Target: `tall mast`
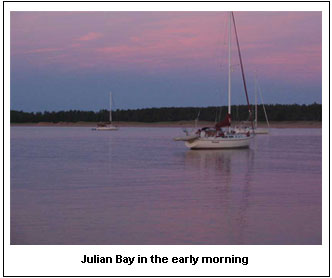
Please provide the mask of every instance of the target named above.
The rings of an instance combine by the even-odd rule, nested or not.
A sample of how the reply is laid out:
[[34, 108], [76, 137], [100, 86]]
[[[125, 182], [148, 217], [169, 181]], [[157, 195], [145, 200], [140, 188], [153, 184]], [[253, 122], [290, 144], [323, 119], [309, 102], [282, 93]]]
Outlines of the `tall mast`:
[[257, 88], [259, 92], [261, 101], [263, 108], [263, 112], [264, 110], [265, 118], [267, 123], [268, 129], [269, 127], [269, 123], [265, 107], [261, 91], [261, 89], [258, 83], [257, 84]]
[[112, 94], [110, 91], [110, 110], [109, 117], [109, 121], [112, 122]]
[[257, 105], [257, 72], [255, 72], [255, 127], [257, 128], [258, 113], [256, 112], [258, 112]]
[[231, 23], [232, 25], [231, 18], [231, 12], [229, 12], [229, 22], [228, 39], [228, 63], [229, 61], [228, 70], [228, 114], [231, 114]]
[[245, 93], [247, 101], [249, 116], [249, 118], [252, 124], [252, 128], [254, 129], [254, 124], [252, 118], [252, 114], [250, 105], [248, 96], [246, 82], [245, 78], [244, 71], [241, 54], [239, 42], [237, 32], [234, 15], [232, 11], [231, 13], [233, 21], [235, 35], [238, 51], [239, 58], [240, 62], [241, 69], [243, 82]]

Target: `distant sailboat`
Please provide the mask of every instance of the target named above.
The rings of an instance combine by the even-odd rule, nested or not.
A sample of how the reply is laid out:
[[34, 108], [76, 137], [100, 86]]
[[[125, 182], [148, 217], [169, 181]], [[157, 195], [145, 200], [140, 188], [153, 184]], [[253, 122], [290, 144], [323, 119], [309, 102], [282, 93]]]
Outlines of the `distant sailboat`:
[[[254, 127], [249, 127], [251, 126], [247, 124], [243, 124], [240, 126], [235, 127], [236, 133], [243, 134], [244, 134], [251, 130], [252, 131], [256, 134], [268, 134], [269, 132], [269, 123], [267, 115], [262, 96], [260, 88], [258, 85], [257, 77], [255, 74], [255, 114]], [[266, 122], [267, 124], [267, 128], [264, 128], [258, 127], [258, 105], [257, 98], [258, 98], [257, 94], [259, 91], [261, 101], [263, 108], [264, 113]]]
[[109, 118], [109, 122], [99, 123], [98, 123], [96, 128], [93, 128], [93, 130], [102, 131], [113, 131], [118, 130], [118, 127], [114, 126], [112, 123], [112, 94], [110, 91], [110, 107]]
[[251, 110], [248, 97], [242, 61], [237, 33], [236, 29], [235, 20], [233, 12], [229, 12], [228, 48], [228, 112], [225, 119], [217, 124], [213, 127], [207, 127], [199, 129], [195, 132], [190, 134], [187, 131], [185, 136], [174, 138], [175, 141], [185, 141], [186, 146], [191, 149], [221, 149], [244, 148], [248, 148], [253, 135], [250, 130], [245, 134], [240, 134], [236, 133], [235, 129], [231, 127], [231, 37], [232, 25], [234, 26], [235, 36], [236, 36], [237, 46], [240, 62], [244, 87], [247, 101], [250, 118], [251, 118]]
[[[257, 76], [255, 79], [255, 118], [254, 125], [255, 133], [258, 134], [268, 134], [269, 132], [269, 123], [266, 111], [263, 100], [261, 91], [259, 85], [258, 87]], [[258, 128], [258, 122], [257, 120], [258, 116], [257, 99], [257, 92], [259, 92], [261, 101], [263, 108], [264, 113], [266, 122], [267, 124], [267, 128]]]

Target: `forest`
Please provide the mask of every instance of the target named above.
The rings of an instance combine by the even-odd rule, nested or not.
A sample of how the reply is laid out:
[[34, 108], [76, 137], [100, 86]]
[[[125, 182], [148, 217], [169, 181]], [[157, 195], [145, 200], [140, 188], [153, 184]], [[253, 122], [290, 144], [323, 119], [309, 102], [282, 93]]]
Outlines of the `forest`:
[[[197, 118], [201, 121], [218, 121], [224, 118], [227, 112], [227, 107], [212, 107], [173, 107], [153, 108], [118, 110], [112, 112], [113, 121], [138, 122], [166, 122], [192, 120]], [[27, 112], [11, 110], [10, 115], [10, 123], [27, 123], [50, 122], [54, 123], [63, 122], [104, 122], [109, 120], [109, 110], [101, 110], [97, 112], [91, 111], [85, 111], [75, 110], [52, 112], [47, 111], [41, 112]], [[322, 105], [315, 103], [308, 105], [302, 105], [294, 104], [290, 105], [272, 104], [265, 106], [269, 121], [322, 121]], [[244, 121], [249, 120], [248, 106], [244, 105], [234, 105], [231, 112], [233, 121]], [[262, 105], [258, 105], [258, 121], [265, 121], [265, 117]], [[251, 108], [254, 113], [254, 107], [251, 107]]]

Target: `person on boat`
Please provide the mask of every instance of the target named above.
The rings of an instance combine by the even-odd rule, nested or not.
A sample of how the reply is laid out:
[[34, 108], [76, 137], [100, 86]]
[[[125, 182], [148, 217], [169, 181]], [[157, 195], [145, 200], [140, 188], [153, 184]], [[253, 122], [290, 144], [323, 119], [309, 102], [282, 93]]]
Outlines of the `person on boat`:
[[225, 135], [223, 131], [221, 130], [217, 132], [217, 136], [215, 137], [222, 137], [222, 139]]

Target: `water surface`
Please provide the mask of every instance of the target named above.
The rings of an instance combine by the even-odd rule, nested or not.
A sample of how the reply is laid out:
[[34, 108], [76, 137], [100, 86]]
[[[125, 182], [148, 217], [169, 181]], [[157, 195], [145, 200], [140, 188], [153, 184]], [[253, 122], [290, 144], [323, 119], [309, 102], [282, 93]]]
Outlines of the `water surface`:
[[85, 127], [11, 127], [11, 244], [321, 244], [322, 224], [321, 214], [322, 180], [321, 149], [321, 129], [273, 129], [270, 135], [260, 135], [255, 138], [249, 149], [233, 150], [188, 150], [182, 142], [174, 142], [170, 139], [182, 133], [178, 128], [122, 128], [117, 131], [105, 132], [92, 131]]

